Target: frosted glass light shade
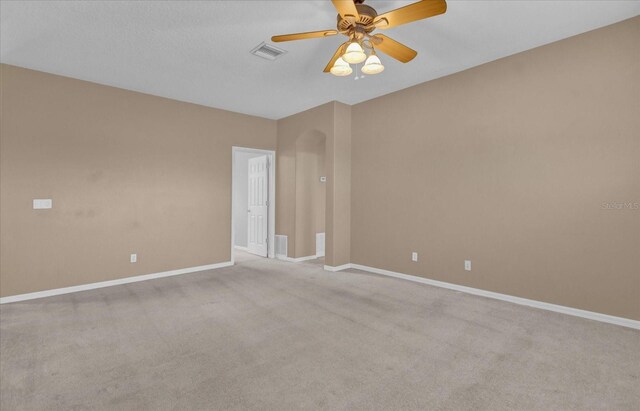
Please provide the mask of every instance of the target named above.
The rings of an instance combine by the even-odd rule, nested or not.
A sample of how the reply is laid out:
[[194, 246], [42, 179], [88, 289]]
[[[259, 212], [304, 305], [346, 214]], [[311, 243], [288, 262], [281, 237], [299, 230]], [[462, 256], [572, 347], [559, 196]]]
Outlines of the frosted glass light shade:
[[352, 73], [352, 69], [347, 62], [345, 62], [342, 58], [338, 58], [335, 62], [333, 66], [330, 70], [331, 73], [336, 76], [346, 76], [351, 74]]
[[379, 58], [375, 54], [371, 54], [367, 59], [364, 65], [361, 70], [364, 73], [370, 75], [377, 74], [383, 71], [384, 67]]
[[366, 59], [366, 55], [363, 50], [361, 46], [356, 42], [351, 42], [347, 48], [345, 54], [341, 57], [348, 63], [353, 64], [357, 64], [362, 62]]

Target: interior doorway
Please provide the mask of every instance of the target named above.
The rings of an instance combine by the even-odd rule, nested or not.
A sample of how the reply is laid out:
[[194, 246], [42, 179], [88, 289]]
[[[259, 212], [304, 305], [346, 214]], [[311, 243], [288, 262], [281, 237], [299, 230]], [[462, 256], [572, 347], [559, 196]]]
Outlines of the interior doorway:
[[236, 256], [238, 249], [242, 253], [250, 253], [256, 256], [274, 258], [275, 226], [275, 151], [240, 147], [232, 147], [232, 211], [231, 244], [232, 261], [236, 262]]

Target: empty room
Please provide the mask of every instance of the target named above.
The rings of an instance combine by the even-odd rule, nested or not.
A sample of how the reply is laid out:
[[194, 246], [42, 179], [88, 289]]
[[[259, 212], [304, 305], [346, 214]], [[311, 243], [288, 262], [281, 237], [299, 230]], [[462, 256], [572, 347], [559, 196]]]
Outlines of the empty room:
[[457, 0], [37, 1], [0, 0], [0, 410], [640, 410], [640, 0]]

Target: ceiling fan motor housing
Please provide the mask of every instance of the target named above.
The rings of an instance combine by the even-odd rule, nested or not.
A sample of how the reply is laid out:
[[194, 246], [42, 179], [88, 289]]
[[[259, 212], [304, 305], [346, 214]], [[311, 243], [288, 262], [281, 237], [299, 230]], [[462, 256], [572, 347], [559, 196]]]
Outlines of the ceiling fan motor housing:
[[353, 16], [347, 16], [344, 18], [338, 14], [337, 19], [337, 28], [340, 33], [350, 36], [354, 35], [359, 38], [363, 37], [365, 33], [369, 33], [376, 28], [372, 24], [377, 15], [376, 10], [369, 6], [362, 4], [356, 3], [356, 7], [359, 15], [357, 18]]

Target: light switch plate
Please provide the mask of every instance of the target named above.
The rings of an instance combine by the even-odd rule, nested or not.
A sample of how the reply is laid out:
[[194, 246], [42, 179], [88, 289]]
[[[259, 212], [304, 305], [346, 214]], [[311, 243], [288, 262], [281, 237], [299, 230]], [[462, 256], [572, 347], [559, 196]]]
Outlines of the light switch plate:
[[417, 262], [418, 260], [418, 253], [416, 252], [412, 252], [412, 261]]
[[137, 261], [137, 254], [131, 254], [130, 257], [130, 262], [132, 263], [136, 263]]
[[464, 263], [465, 271], [471, 271], [471, 260], [465, 260], [465, 265]]
[[51, 209], [52, 207], [52, 199], [33, 199], [33, 209]]

